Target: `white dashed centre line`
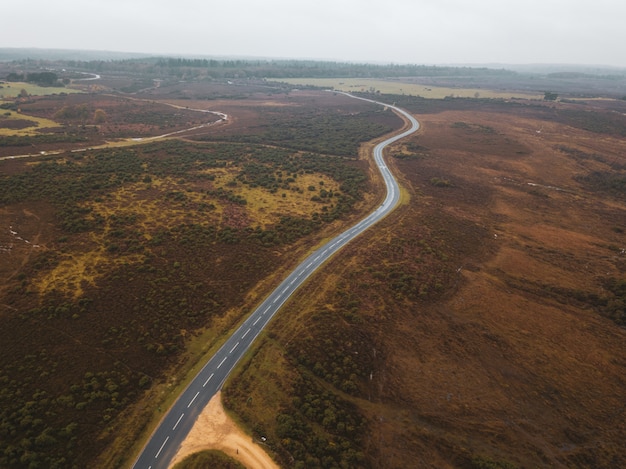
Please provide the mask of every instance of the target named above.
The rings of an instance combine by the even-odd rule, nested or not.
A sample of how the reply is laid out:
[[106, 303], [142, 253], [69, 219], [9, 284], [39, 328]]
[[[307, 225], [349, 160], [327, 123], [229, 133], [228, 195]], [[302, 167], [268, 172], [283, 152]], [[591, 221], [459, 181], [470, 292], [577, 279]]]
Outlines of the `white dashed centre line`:
[[173, 430], [175, 430], [182, 419], [184, 415], [184, 412], [179, 418], [175, 425], [174, 424]]
[[168, 436], [163, 443], [160, 448], [155, 457], [156, 460], [159, 456], [165, 445], [169, 439], [170, 437]]
[[198, 391], [191, 401], [189, 403], [187, 407], [188, 408], [189, 408], [198, 396], [199, 395], [199, 391]]
[[208, 378], [203, 385], [204, 388], [212, 378], [214, 376], [213, 372]]
[[217, 367], [218, 370], [224, 363], [228, 357], [224, 357], [224, 358]]

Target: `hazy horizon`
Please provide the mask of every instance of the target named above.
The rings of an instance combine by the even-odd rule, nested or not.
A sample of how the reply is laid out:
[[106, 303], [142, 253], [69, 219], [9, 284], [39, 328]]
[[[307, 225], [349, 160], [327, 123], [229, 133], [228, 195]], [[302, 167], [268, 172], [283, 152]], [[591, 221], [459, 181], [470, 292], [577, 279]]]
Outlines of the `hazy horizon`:
[[198, 0], [179, 0], [176, 4], [162, 0], [96, 0], [86, 4], [77, 0], [59, 0], [54, 3], [32, 0], [26, 10], [22, 4], [11, 2], [3, 7], [4, 17], [16, 19], [5, 23], [0, 31], [0, 47], [107, 51], [169, 56], [204, 56], [318, 60], [375, 63], [458, 65], [486, 64], [533, 65], [551, 64], [626, 67], [626, 57], [620, 50], [626, 39], [626, 31], [622, 26], [626, 5], [613, 0], [597, 0], [592, 6], [575, 4], [561, 0], [529, 0], [521, 4], [510, 4], [495, 0], [478, 0], [470, 4], [461, 0], [391, 0], [381, 3], [365, 0], [298, 2], [282, 0], [267, 0], [263, 3], [244, 0], [207, 4]]

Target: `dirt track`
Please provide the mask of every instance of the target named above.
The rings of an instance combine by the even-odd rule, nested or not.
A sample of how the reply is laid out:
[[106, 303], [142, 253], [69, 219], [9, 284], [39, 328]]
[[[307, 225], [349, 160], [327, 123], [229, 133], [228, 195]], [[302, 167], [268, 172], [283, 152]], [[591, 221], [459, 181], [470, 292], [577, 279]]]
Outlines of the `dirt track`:
[[200, 416], [172, 462], [170, 468], [190, 455], [200, 451], [212, 449], [219, 450], [239, 461], [247, 467], [257, 469], [275, 469], [279, 468], [259, 444], [255, 443], [252, 438], [241, 431], [225, 413], [221, 401], [221, 391], [211, 400]]

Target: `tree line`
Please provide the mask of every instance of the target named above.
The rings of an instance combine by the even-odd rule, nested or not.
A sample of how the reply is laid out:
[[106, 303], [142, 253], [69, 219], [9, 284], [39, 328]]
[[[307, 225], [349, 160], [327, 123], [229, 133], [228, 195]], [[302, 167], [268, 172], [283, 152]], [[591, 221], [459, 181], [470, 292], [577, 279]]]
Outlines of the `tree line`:
[[40, 86], [64, 86], [59, 80], [58, 76], [55, 72], [43, 71], [45, 72], [21, 73], [11, 72], [6, 77], [6, 81], [11, 82], [26, 82], [36, 84]]
[[63, 68], [101, 73], [114, 73], [123, 72], [138, 75], [147, 75], [153, 78], [162, 78], [170, 76], [181, 76], [186, 70], [195, 76], [199, 70], [213, 78], [255, 77], [260, 78], [336, 77], [355, 78], [408, 77], [414, 76], [443, 77], [471, 76], [473, 77], [518, 75], [514, 71], [502, 69], [492, 69], [484, 67], [463, 67], [405, 64], [375, 64], [329, 61], [302, 60], [246, 59], [186, 58], [180, 57], [145, 57], [141, 58], [110, 60], [58, 60], [54, 61], [34, 60], [13, 61], [13, 65]]

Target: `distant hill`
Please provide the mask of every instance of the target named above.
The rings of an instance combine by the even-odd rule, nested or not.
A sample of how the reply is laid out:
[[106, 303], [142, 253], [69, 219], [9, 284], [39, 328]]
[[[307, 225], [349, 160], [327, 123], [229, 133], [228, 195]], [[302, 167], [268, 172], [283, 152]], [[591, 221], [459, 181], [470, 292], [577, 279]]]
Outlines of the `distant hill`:
[[25, 59], [42, 60], [77, 60], [81, 61], [102, 60], [120, 60], [148, 57], [152, 54], [106, 51], [55, 49], [25, 48], [0, 48], [0, 61], [27, 60]]
[[598, 65], [570, 64], [493, 64], [492, 67], [503, 67], [507, 69], [522, 73], [550, 75], [554, 74], [565, 73], [593, 76], [601, 75], [622, 75], [626, 73], [626, 68]]

